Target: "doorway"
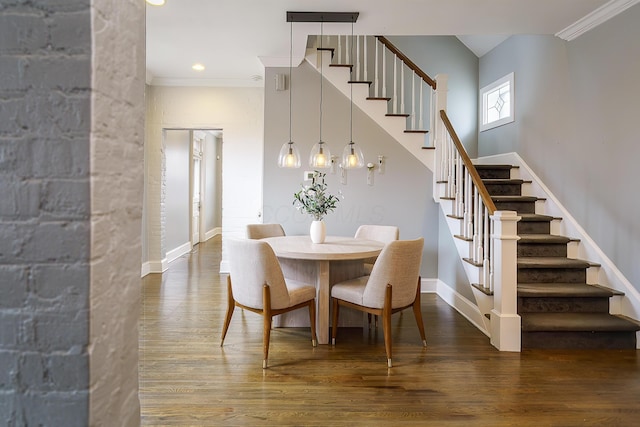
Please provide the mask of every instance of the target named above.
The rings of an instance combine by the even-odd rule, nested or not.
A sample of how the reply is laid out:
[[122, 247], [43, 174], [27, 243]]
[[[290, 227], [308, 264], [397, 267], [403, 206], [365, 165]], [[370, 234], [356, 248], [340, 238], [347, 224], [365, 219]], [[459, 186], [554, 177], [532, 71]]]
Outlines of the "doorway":
[[221, 232], [222, 200], [221, 190], [222, 138], [222, 131], [218, 129], [185, 129], [165, 128], [163, 132], [165, 163], [165, 186], [164, 221], [166, 252], [166, 259], [168, 263], [189, 252], [199, 243], [205, 241]]

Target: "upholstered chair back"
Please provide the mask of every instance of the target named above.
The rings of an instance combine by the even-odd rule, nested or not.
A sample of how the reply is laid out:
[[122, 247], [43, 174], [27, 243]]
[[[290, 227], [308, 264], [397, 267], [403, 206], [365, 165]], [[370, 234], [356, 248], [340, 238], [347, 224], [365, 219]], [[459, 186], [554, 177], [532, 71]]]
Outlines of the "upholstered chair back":
[[253, 308], [263, 309], [263, 287], [266, 283], [270, 287], [271, 301], [271, 309], [285, 308], [289, 306], [289, 295], [279, 262], [273, 250], [269, 244], [263, 241], [247, 239], [228, 239], [228, 244], [230, 260], [230, 273], [233, 296], [238, 303]]
[[399, 240], [399, 229], [397, 226], [379, 225], [361, 225], [357, 230], [354, 237], [356, 238], [372, 240], [379, 241], [384, 243], [388, 243], [395, 240]]
[[363, 293], [363, 305], [381, 309], [384, 305], [386, 284], [392, 284], [392, 309], [412, 304], [415, 298], [418, 284], [424, 241], [424, 237], [413, 240], [395, 240], [386, 244], [374, 265], [370, 276]]
[[248, 224], [246, 227], [246, 237], [249, 239], [260, 239], [270, 237], [285, 236], [285, 232], [283, 228], [280, 224], [276, 223], [270, 223], [266, 224]]

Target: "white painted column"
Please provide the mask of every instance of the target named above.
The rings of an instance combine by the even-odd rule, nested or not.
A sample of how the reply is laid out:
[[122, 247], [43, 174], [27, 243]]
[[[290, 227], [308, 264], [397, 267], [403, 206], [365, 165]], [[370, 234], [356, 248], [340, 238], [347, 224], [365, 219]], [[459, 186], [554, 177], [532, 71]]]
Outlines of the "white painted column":
[[517, 352], [521, 351], [521, 319], [517, 312], [517, 242], [519, 238], [517, 234], [517, 222], [521, 219], [515, 211], [497, 211], [490, 217], [494, 222], [494, 232], [492, 236], [495, 261], [494, 282], [494, 307], [491, 313], [491, 344], [499, 350]]

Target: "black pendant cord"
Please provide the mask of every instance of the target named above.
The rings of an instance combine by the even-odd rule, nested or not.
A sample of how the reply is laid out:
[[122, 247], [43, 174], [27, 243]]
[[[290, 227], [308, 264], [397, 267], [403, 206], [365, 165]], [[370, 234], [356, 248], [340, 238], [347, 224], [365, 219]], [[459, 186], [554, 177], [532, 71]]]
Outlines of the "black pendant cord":
[[323, 143], [322, 138], [322, 124], [323, 102], [323, 65], [322, 61], [323, 57], [323, 22], [321, 22], [320, 46], [320, 67], [321, 71], [320, 80], [320, 112], [319, 116], [320, 120], [319, 125], [319, 143], [321, 144]]
[[[353, 144], [353, 82], [350, 85], [350, 140], [349, 138], [350, 144]], [[355, 61], [353, 55], [353, 29], [354, 25], [352, 20], [351, 31], [350, 54], [352, 65], [350, 69], [351, 76], [351, 81], [354, 82], [353, 75], [353, 70]]]
[[290, 53], [289, 76], [289, 144], [293, 144], [292, 137], [292, 34], [293, 22], [291, 22], [290, 27]]

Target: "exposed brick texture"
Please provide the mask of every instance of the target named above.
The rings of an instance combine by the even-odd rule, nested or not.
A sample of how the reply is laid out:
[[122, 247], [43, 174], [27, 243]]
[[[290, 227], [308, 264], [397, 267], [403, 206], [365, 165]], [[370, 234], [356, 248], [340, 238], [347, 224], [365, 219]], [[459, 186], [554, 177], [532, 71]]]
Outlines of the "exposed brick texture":
[[25, 2], [7, 0], [0, 7], [0, 162], [0, 425], [87, 425], [89, 403], [89, 332], [90, 185], [89, 172], [91, 53], [90, 14], [89, 1], [62, 0]]

